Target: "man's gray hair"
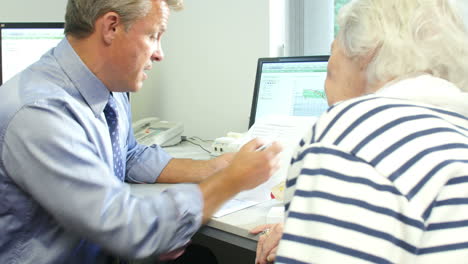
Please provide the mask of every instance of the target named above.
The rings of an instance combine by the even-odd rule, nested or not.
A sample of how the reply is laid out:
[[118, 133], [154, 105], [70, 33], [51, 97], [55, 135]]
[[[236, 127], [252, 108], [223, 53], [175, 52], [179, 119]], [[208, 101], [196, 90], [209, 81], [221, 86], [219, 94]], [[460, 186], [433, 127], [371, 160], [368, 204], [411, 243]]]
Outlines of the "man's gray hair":
[[169, 7], [175, 10], [180, 10], [183, 6], [183, 0], [68, 0], [65, 18], [65, 34], [74, 36], [78, 38], [83, 38], [89, 36], [94, 30], [94, 24], [98, 18], [109, 12], [115, 12], [120, 15], [121, 20], [127, 31], [135, 21], [146, 16], [152, 8], [152, 2], [159, 1], [165, 1]]
[[[338, 18], [340, 30], [337, 37], [337, 41], [348, 57], [358, 60], [370, 55], [374, 56], [367, 69], [367, 76], [370, 87], [375, 83], [388, 81], [392, 79], [415, 73], [425, 72], [447, 80], [455, 84], [464, 91], [468, 91], [468, 38], [467, 29], [452, 3], [455, 1], [443, 0], [354, 0], [341, 9]], [[464, 0], [457, 0], [460, 4]]]

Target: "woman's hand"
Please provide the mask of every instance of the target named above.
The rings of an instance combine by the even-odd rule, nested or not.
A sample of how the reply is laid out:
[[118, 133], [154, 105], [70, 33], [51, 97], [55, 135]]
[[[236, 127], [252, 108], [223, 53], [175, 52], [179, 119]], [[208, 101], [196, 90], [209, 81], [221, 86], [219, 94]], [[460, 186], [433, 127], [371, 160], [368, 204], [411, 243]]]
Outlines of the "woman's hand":
[[264, 233], [259, 236], [257, 247], [255, 264], [265, 264], [269, 263], [274, 262], [276, 256], [276, 252], [281, 238], [283, 233], [283, 223], [278, 223], [276, 224], [269, 224], [258, 226], [251, 230], [250, 229], [250, 233], [255, 234]]

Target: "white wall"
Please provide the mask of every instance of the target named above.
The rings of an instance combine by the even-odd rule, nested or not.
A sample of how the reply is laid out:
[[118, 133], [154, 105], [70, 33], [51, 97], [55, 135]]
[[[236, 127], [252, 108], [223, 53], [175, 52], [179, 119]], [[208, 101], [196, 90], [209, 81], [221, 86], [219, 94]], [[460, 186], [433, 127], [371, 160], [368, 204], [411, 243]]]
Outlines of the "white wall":
[[285, 42], [286, 38], [285, 33], [286, 27], [285, 23], [286, 15], [286, 0], [270, 0], [270, 16], [269, 21], [270, 35], [269, 40], [270, 38], [270, 57], [280, 57], [285, 56]]
[[269, 0], [202, 0], [185, 0], [185, 10], [178, 12], [173, 12], [169, 20], [169, 28], [163, 39], [165, 58], [162, 63], [155, 63], [142, 90], [131, 97], [134, 119], [155, 115], [168, 120], [183, 122], [185, 127], [184, 135], [201, 137], [205, 139], [211, 139], [225, 135], [229, 131], [245, 132], [248, 128], [248, 120], [253, 90], [257, 58], [269, 55]]
[[29, 0], [15, 0], [13, 1], [2, 1], [0, 9], [0, 22], [64, 22], [64, 17], [67, 0], [43, 0], [39, 1]]
[[[257, 58], [269, 55], [269, 0], [202, 0], [185, 0], [185, 10], [173, 13], [169, 21], [169, 29], [163, 41], [166, 58], [162, 63], [155, 63], [152, 71], [141, 92], [131, 95], [134, 120], [149, 116], [159, 116], [165, 119], [183, 122], [185, 126], [185, 135], [207, 138], [219, 137], [230, 131], [246, 131], [248, 127], [248, 119], [254, 81]], [[0, 22], [28, 22], [41, 21], [63, 22], [66, 5], [66, 0], [44, 0], [40, 1], [22, 0], [4, 1], [0, 10]]]

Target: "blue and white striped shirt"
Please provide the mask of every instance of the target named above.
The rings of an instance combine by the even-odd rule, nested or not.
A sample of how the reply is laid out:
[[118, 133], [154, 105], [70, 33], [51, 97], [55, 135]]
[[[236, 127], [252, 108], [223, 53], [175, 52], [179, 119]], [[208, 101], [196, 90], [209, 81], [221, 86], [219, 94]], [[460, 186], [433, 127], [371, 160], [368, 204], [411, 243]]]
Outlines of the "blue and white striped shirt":
[[277, 263], [465, 263], [468, 257], [468, 95], [446, 81], [426, 75], [399, 81], [383, 88], [375, 94], [352, 99], [335, 105], [322, 115], [302, 141], [291, 162], [285, 195], [287, 214], [283, 236], [278, 249]]

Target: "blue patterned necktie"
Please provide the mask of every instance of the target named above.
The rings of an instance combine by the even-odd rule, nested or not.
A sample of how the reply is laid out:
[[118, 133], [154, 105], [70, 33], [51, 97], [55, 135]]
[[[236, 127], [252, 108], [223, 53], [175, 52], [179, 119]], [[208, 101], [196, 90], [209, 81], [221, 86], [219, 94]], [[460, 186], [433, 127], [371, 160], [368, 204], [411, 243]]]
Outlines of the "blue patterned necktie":
[[104, 112], [108, 126], [111, 140], [113, 153], [114, 173], [120, 180], [124, 181], [124, 164], [122, 158], [122, 153], [120, 147], [119, 133], [118, 122], [118, 115], [116, 103], [114, 97], [110, 93], [108, 102], [104, 108]]

